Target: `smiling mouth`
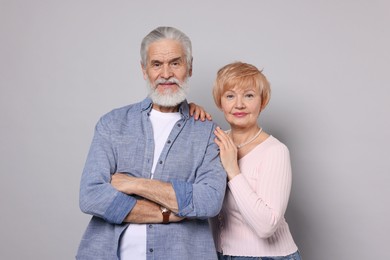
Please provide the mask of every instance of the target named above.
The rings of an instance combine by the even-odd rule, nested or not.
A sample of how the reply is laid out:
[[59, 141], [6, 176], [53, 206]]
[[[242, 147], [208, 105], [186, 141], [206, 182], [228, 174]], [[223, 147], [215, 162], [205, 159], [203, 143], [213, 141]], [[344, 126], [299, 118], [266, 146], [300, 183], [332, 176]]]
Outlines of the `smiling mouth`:
[[165, 86], [169, 86], [176, 85], [178, 84], [171, 82], [173, 83], [169, 82], [165, 82], [167, 83], [160, 83], [157, 85]]
[[247, 113], [233, 113], [234, 116], [239, 117], [243, 117], [247, 115]]
[[161, 83], [157, 85], [156, 89], [160, 89], [160, 91], [167, 91], [174, 92], [180, 87], [176, 84], [174, 83]]

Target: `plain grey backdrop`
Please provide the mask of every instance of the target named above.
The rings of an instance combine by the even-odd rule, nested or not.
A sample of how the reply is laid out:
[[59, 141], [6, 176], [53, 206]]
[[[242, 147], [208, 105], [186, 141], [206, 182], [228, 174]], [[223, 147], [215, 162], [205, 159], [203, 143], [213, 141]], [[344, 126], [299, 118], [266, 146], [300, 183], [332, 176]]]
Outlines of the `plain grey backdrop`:
[[205, 107], [222, 127], [227, 127], [222, 115], [212, 102], [211, 89], [217, 70], [227, 63], [239, 60], [251, 63], [262, 69], [271, 83], [272, 93], [270, 104], [259, 119], [264, 129], [285, 143], [290, 148], [293, 170], [293, 185], [286, 219], [305, 260], [354, 259], [384, 259], [388, 257], [390, 178], [389, 134], [390, 130], [390, 50], [390, 2], [385, 0], [303, 1], [230, 1], [226, 0], [198, 1], [168, 0], [164, 1], [40, 0], [0, 0], [0, 158], [1, 162], [0, 203], [0, 259], [73, 259], [80, 239], [90, 217], [81, 213], [78, 207], [79, 180], [96, 123], [100, 116], [114, 108], [142, 100], [147, 94], [139, 63], [139, 48], [142, 38], [155, 27], [162, 25], [174, 26], [185, 32], [193, 41], [194, 68], [189, 99]]

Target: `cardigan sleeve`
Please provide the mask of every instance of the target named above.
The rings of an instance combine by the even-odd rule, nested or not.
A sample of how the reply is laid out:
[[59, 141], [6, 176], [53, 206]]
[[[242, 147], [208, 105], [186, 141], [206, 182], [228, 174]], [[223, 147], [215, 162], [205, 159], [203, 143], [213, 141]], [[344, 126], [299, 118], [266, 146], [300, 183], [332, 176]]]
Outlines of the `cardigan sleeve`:
[[273, 235], [284, 216], [288, 203], [291, 187], [291, 166], [289, 152], [285, 144], [279, 143], [268, 148], [261, 156], [258, 160], [245, 161], [254, 172], [253, 177], [249, 180], [248, 174], [241, 173], [229, 182], [228, 186], [234, 198], [240, 212], [246, 222], [257, 235], [261, 238], [267, 238]]

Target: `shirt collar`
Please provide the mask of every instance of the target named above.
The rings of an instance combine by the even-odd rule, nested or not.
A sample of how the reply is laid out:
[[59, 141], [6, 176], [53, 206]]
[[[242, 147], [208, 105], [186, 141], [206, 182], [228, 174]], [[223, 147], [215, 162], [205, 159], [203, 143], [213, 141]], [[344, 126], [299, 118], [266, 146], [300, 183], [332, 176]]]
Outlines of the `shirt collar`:
[[[183, 118], [187, 120], [189, 119], [189, 106], [187, 100], [184, 100], [180, 105], [179, 107], [179, 111], [182, 117]], [[152, 100], [148, 97], [141, 102], [141, 109], [142, 111], [146, 111], [148, 113], [151, 111], [152, 107]]]

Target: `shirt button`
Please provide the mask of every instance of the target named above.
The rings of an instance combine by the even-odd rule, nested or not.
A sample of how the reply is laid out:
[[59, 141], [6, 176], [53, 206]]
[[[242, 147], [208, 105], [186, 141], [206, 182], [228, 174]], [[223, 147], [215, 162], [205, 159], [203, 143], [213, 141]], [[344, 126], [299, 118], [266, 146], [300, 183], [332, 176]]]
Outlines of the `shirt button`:
[[181, 124], [177, 124], [178, 127], [181, 127]]
[[164, 161], [159, 161], [159, 164], [162, 164], [163, 162]]
[[153, 249], [151, 248], [150, 247], [149, 252], [153, 252]]
[[172, 142], [169, 140], [166, 142], [169, 144]]
[[154, 226], [150, 224], [149, 227], [150, 228], [152, 228]]

